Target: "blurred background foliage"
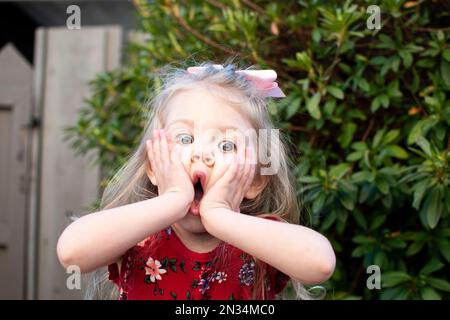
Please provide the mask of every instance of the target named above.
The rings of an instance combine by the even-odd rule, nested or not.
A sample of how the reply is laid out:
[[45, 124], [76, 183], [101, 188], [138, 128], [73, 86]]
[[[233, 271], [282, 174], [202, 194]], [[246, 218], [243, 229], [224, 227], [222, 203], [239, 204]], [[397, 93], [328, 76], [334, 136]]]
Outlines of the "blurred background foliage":
[[[450, 134], [450, 52], [449, 1], [309, 1], [152, 1], [134, 0], [141, 41], [129, 44], [123, 68], [98, 75], [92, 82], [93, 93], [80, 113], [77, 124], [67, 129], [67, 137], [79, 154], [95, 149], [105, 177], [101, 186], [127, 158], [138, 143], [146, 114], [144, 103], [158, 88], [159, 83], [155, 73], [164, 64], [208, 59], [219, 63], [233, 55], [244, 67], [253, 64], [277, 70], [280, 85], [289, 97], [269, 103], [269, 108], [277, 125], [297, 146], [293, 153], [299, 200], [304, 203], [306, 223], [329, 238], [336, 252], [337, 264], [335, 273], [325, 284], [328, 299], [450, 299], [449, 267], [450, 257]], [[381, 9], [381, 30], [370, 30], [366, 27], [367, 7], [377, 3]], [[381, 270], [381, 290], [368, 290], [366, 283], [369, 265], [378, 265]]]

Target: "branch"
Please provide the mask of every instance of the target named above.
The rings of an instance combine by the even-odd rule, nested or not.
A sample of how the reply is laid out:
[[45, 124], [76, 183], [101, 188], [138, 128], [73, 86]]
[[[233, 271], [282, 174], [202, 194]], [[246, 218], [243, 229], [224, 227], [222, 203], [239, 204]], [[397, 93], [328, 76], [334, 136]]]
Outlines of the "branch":
[[445, 32], [450, 31], [450, 27], [438, 28], [432, 28], [422, 27], [419, 27], [415, 28], [415, 30], [423, 32], [434, 32], [443, 31]]
[[[187, 31], [193, 35], [201, 41], [210, 46], [220, 50], [230, 55], [244, 56], [238, 52], [233, 50], [226, 47], [203, 35], [189, 25], [181, 16], [177, 7], [173, 7], [169, 4], [170, 11], [179, 24]], [[283, 70], [283, 66], [275, 62], [271, 62], [261, 58], [262, 61], [267, 65], [277, 70], [278, 74], [287, 80], [292, 81], [296, 79]], [[213, 0], [211, 4], [220, 6], [219, 4]], [[256, 61], [253, 56], [252, 58], [253, 63], [257, 63], [260, 61]]]
[[288, 129], [292, 131], [305, 132], [309, 133], [313, 131], [314, 130], [305, 127], [297, 126], [291, 124], [288, 128]]
[[363, 135], [362, 140], [364, 142], [366, 141], [372, 128], [373, 128], [374, 122], [374, 120], [372, 119], [370, 119], [369, 123]]
[[217, 1], [213, 0], [207, 0], [208, 3], [214, 6], [223, 10], [227, 9], [228, 7], [225, 5]]
[[243, 3], [260, 14], [265, 15], [266, 15], [266, 13], [263, 8], [262, 8], [259, 6], [248, 0], [242, 0]]
[[173, 7], [169, 5], [169, 7], [170, 11], [177, 21], [185, 30], [189, 32], [197, 38], [210, 46], [218, 49], [227, 53], [227, 54], [234, 55], [239, 55], [238, 53], [233, 50], [227, 48], [227, 47], [223, 46], [216, 42], [206, 37], [190, 26], [181, 16], [179, 12], [177, 7]]

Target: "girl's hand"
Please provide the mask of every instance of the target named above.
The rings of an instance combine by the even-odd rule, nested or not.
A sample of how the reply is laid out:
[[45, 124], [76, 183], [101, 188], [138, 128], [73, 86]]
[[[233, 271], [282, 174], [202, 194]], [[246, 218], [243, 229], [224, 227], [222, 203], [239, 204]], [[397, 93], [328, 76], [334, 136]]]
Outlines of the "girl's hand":
[[161, 130], [154, 130], [154, 140], [146, 140], [147, 153], [158, 190], [158, 194], [161, 195], [168, 193], [175, 193], [181, 195], [186, 204], [190, 204], [193, 200], [195, 195], [193, 184], [181, 160], [181, 146], [176, 143], [167, 135], [166, 131], [163, 129]]
[[256, 166], [255, 155], [249, 147], [243, 147], [234, 158], [221, 178], [219, 178], [209, 190], [207, 190], [200, 203], [200, 215], [205, 215], [210, 210], [218, 208], [225, 208], [236, 212], [240, 212], [240, 206], [245, 196], [253, 181]]

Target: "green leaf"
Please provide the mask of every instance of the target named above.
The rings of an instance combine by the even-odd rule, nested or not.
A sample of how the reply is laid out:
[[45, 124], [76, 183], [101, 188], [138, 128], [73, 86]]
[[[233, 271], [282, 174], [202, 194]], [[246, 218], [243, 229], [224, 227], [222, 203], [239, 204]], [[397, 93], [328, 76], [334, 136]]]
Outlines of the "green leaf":
[[368, 237], [364, 235], [358, 235], [353, 238], [352, 241], [359, 244], [369, 244], [374, 243], [374, 239]]
[[440, 67], [441, 77], [446, 86], [450, 86], [450, 62], [447, 61], [443, 59], [441, 61]]
[[425, 179], [414, 185], [413, 190], [414, 190], [414, 194], [413, 207], [417, 210], [419, 210], [421, 202], [425, 193], [427, 190], [430, 183], [431, 182], [427, 179]]
[[312, 34], [312, 38], [314, 42], [319, 43], [321, 39], [321, 36], [320, 29], [317, 29], [317, 28], [313, 30]]
[[382, 56], [377, 56], [375, 57], [374, 57], [370, 59], [370, 63], [374, 65], [382, 65], [386, 63], [386, 58]]
[[379, 228], [385, 221], [386, 219], [386, 215], [380, 214], [378, 214], [373, 220], [369, 228], [371, 230], [375, 230]]
[[447, 261], [448, 262], [450, 262], [450, 241], [444, 240], [443, 241], [439, 241], [439, 249], [441, 253]]
[[439, 119], [434, 115], [429, 116], [429, 117], [419, 121], [415, 124], [408, 136], [407, 143], [409, 145], [415, 143], [418, 137], [421, 136], [425, 136], [429, 130], [431, 128], [435, 126], [439, 121]]
[[381, 102], [379, 98], [379, 96], [376, 96], [373, 100], [372, 98], [371, 107], [371, 111], [373, 112], [375, 112], [379, 109]]
[[388, 288], [381, 291], [380, 298], [382, 300], [403, 300], [407, 299], [409, 294], [406, 288], [399, 286], [401, 287]]
[[370, 86], [366, 79], [362, 78], [361, 78], [359, 79], [358, 80], [358, 85], [361, 89], [362, 90], [366, 92], [368, 92], [370, 90]]
[[443, 279], [432, 277], [427, 277], [427, 283], [434, 288], [435, 288], [441, 291], [450, 292], [450, 283], [447, 281]]
[[440, 262], [440, 261], [436, 259], [433, 259], [423, 267], [418, 273], [428, 275], [434, 272], [438, 271], [444, 267], [444, 264]]
[[341, 134], [339, 135], [338, 140], [341, 146], [344, 148], [348, 147], [351, 142], [352, 142], [353, 136], [356, 130], [356, 124], [352, 122], [348, 122], [343, 125]]
[[320, 181], [321, 180], [317, 177], [313, 176], [303, 176], [298, 179], [299, 181], [300, 182], [310, 184], [315, 183], [319, 183]]
[[286, 115], [286, 119], [290, 119], [294, 114], [296, 114], [300, 106], [301, 101], [300, 97], [297, 97], [288, 105]]
[[323, 206], [325, 202], [326, 198], [326, 194], [324, 192], [320, 192], [316, 199], [314, 200], [312, 208], [313, 212], [313, 214], [319, 214], [323, 210]]
[[352, 148], [358, 151], [363, 151], [367, 150], [367, 144], [364, 142], [356, 142], [352, 144]]
[[326, 214], [325, 218], [321, 224], [321, 230], [322, 232], [327, 231], [336, 220], [337, 218], [336, 211], [332, 211]]
[[321, 95], [318, 91], [312, 98], [308, 99], [307, 104], [306, 102], [306, 107], [311, 116], [315, 119], [318, 120], [321, 118], [321, 112], [319, 108], [319, 104], [321, 97]]
[[420, 291], [421, 296], [423, 300], [440, 300], [442, 299], [440, 295], [433, 289], [428, 287], [424, 288], [423, 287]]
[[405, 256], [412, 256], [416, 254], [421, 251], [425, 244], [425, 242], [423, 241], [415, 241], [409, 246], [405, 254], [407, 255]]
[[430, 144], [428, 141], [428, 140], [421, 136], [418, 136], [415, 141], [419, 146], [425, 153], [427, 155], [430, 157], [432, 156], [432, 153]]
[[372, 173], [368, 171], [359, 171], [361, 172], [357, 172], [352, 175], [352, 179], [354, 183], [357, 183], [365, 181], [372, 181], [373, 179]]
[[336, 165], [332, 166], [329, 172], [329, 174], [332, 178], [336, 178], [340, 179], [341, 178], [347, 173], [350, 168], [350, 165], [347, 163], [343, 163]]
[[364, 153], [359, 151], [355, 152], [353, 152], [349, 154], [346, 158], [347, 161], [354, 162], [359, 160], [363, 157]]
[[375, 179], [375, 183], [378, 189], [379, 189], [381, 193], [385, 194], [385, 195], [389, 193], [390, 188], [388, 183], [385, 179], [381, 178], [379, 176]]
[[352, 211], [354, 208], [354, 202], [352, 198], [346, 193], [342, 192], [343, 193], [339, 193], [339, 200], [342, 205], [348, 210]]
[[450, 61], [450, 50], [446, 49], [447, 50], [444, 50], [442, 55], [444, 59], [448, 61], [449, 63]]
[[399, 135], [400, 131], [401, 130], [396, 129], [395, 130], [391, 130], [387, 132], [382, 141], [384, 145], [387, 145], [394, 141]]
[[411, 65], [413, 61], [413, 57], [411, 53], [403, 51], [400, 51], [399, 54], [403, 61], [405, 68], [409, 68]]
[[382, 140], [383, 136], [384, 136], [385, 130], [383, 129], [377, 131], [373, 139], [372, 146], [376, 149], [379, 145]]
[[351, 214], [352, 214], [356, 222], [362, 229], [366, 230], [367, 228], [367, 222], [363, 214], [357, 210], [353, 210]]
[[390, 103], [390, 101], [389, 97], [385, 94], [382, 94], [378, 96], [379, 100], [381, 104], [384, 108], [388, 108]]
[[329, 116], [333, 115], [334, 109], [335, 111], [336, 103], [336, 99], [330, 98], [332, 99], [328, 99], [325, 104], [324, 109], [325, 114]]
[[441, 198], [440, 190], [437, 188], [433, 188], [429, 195], [427, 197], [421, 211], [423, 211], [423, 215], [426, 219], [428, 225], [432, 230], [436, 227], [439, 221], [442, 214], [443, 208]]
[[381, 277], [382, 281], [382, 287], [388, 287], [386, 288], [397, 286], [397, 285], [411, 280], [411, 275], [410, 277], [407, 273], [400, 271], [392, 271], [390, 272], [382, 273]]
[[344, 93], [340, 88], [333, 86], [329, 85], [328, 87], [327, 85], [327, 92], [328, 92], [336, 98], [339, 99], [343, 99], [344, 97]]
[[407, 159], [409, 155], [408, 154], [403, 148], [397, 145], [388, 145], [383, 150], [386, 154], [399, 159]]
[[357, 246], [354, 250], [352, 250], [351, 256], [357, 258], [357, 257], [361, 257], [372, 251], [373, 249], [372, 245], [359, 245], [361, 246]]

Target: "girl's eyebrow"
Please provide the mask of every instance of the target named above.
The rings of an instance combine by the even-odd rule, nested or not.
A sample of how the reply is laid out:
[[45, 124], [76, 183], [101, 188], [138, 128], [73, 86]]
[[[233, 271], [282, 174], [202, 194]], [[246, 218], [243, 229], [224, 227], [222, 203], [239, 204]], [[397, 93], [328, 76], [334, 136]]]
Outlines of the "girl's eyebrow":
[[167, 125], [168, 128], [177, 123], [180, 122], [192, 127], [194, 125], [194, 121], [189, 119], [178, 119]]
[[[174, 125], [178, 123], [183, 123], [191, 127], [195, 126], [194, 125], [194, 121], [190, 119], [178, 119], [174, 121], [167, 125], [167, 128], [169, 128]], [[227, 126], [228, 125], [223, 125], [216, 128], [222, 131], [224, 131], [228, 129], [233, 129], [238, 131], [241, 132], [241, 131], [242, 130], [237, 127], [231, 125]]]

